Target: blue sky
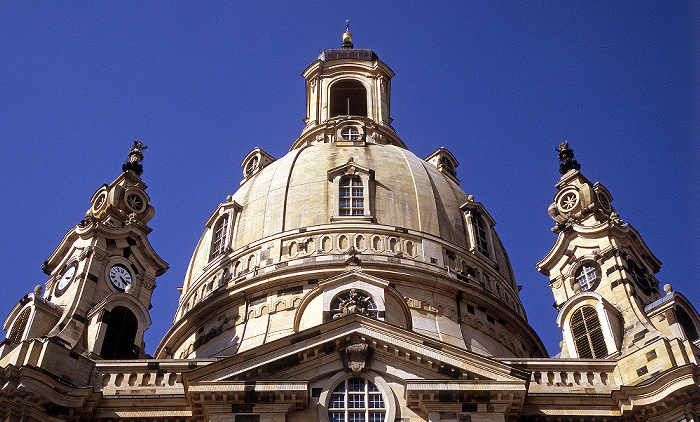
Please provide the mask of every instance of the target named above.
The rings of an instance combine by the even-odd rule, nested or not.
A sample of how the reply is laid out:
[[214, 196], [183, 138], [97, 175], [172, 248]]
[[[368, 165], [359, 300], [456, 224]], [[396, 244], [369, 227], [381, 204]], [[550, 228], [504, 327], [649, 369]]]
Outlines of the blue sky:
[[324, 48], [338, 48], [348, 18], [356, 48], [372, 48], [393, 71], [391, 113], [397, 133], [415, 154], [423, 158], [442, 145], [459, 159], [458, 175], [463, 189], [485, 205], [510, 256], [529, 320], [552, 354], [558, 353], [559, 333], [547, 278], [535, 271], [535, 263], [545, 256], [556, 239], [547, 211], [559, 177], [555, 146], [568, 140], [587, 177], [608, 187], [621, 218], [634, 226], [664, 265], [656, 278], [671, 285], [699, 307], [700, 205], [698, 198], [699, 37], [697, 5], [690, 2], [394, 2], [251, 3], [221, 2], [25, 2], [0, 3], [0, 140], [5, 158], [0, 170], [0, 199], [4, 212], [0, 241], [0, 267], [5, 275], [0, 315], [6, 315], [19, 298], [47, 280], [39, 268], [71, 227], [82, 219], [97, 188], [117, 178], [133, 139], [146, 144], [143, 178], [156, 211], [149, 240], [171, 269], [157, 281], [151, 313], [153, 324], [146, 334], [146, 350], [151, 353], [172, 322], [187, 264], [211, 212], [237, 188], [243, 173], [239, 163], [251, 149], [259, 146], [278, 159], [285, 154], [304, 126], [304, 82], [300, 74]]

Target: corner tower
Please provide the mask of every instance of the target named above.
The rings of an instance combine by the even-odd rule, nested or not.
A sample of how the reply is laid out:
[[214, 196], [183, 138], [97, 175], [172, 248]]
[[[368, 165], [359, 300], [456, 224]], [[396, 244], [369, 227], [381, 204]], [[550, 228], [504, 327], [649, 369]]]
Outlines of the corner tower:
[[[655, 275], [660, 269], [661, 263], [648, 248], [637, 231], [628, 223], [622, 221], [612, 204], [613, 197], [601, 183], [593, 183], [580, 173], [580, 168], [568, 143], [562, 143], [558, 149], [559, 153], [561, 180], [556, 184], [557, 192], [548, 212], [557, 224], [552, 230], [558, 234], [557, 241], [548, 255], [537, 264], [538, 271], [549, 277], [555, 300], [554, 305], [559, 312], [557, 322], [563, 333], [561, 357], [589, 359], [618, 358], [621, 362], [621, 376], [625, 382], [631, 382], [640, 377], [647, 378], [656, 372], [668, 369], [665, 365], [688, 354], [691, 343], [699, 344], [698, 335], [700, 320], [697, 312], [687, 300], [668, 285], [661, 290]], [[676, 355], [661, 359], [663, 354]]]
[[9, 334], [3, 345], [3, 355], [24, 342], [51, 340], [55, 344], [60, 344], [72, 352], [96, 359], [121, 359], [146, 357], [143, 347], [143, 334], [151, 322], [149, 314], [151, 296], [155, 285], [155, 279], [166, 271], [169, 266], [154, 251], [146, 237], [152, 230], [146, 225], [155, 212], [145, 191], [147, 187], [141, 178], [144, 145], [135, 141], [120, 176], [114, 181], [99, 188], [91, 198], [92, 203], [83, 220], [69, 231], [55, 250], [42, 266], [49, 278], [44, 287], [40, 286], [20, 300], [5, 321], [4, 328]]

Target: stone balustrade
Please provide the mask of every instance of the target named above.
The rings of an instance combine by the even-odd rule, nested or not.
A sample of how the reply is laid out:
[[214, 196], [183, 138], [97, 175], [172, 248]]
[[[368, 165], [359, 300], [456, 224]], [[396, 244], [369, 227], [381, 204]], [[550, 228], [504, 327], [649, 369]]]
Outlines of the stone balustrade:
[[606, 394], [619, 388], [614, 376], [614, 371], [617, 365], [617, 361], [589, 360], [582, 360], [548, 359], [544, 360], [536, 359], [510, 359], [503, 362], [531, 372], [528, 393], [543, 393], [562, 394], [562, 392], [579, 393], [593, 393]]
[[96, 363], [92, 382], [96, 389], [107, 396], [112, 395], [166, 394], [170, 395], [185, 394], [182, 382], [182, 373], [187, 372], [211, 363], [216, 360], [170, 360], [166, 361], [154, 360], [142, 360], [140, 361], [101, 361]]

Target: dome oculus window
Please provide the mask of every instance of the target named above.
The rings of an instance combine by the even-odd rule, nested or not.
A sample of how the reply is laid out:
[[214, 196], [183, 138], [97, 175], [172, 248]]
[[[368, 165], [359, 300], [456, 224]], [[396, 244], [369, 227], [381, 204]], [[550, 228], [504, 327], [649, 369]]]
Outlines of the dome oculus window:
[[338, 384], [331, 394], [328, 406], [328, 416], [330, 422], [385, 422], [387, 411], [385, 401], [381, 393], [372, 382], [363, 378], [350, 378], [344, 380]]
[[360, 140], [361, 136], [361, 133], [356, 126], [348, 126], [344, 128], [343, 128], [340, 133], [343, 140], [348, 141], [355, 141]]
[[364, 215], [364, 187], [361, 179], [357, 176], [345, 176], [340, 180], [339, 203], [339, 216], [360, 216]]
[[592, 290], [595, 288], [600, 278], [599, 275], [599, 271], [596, 265], [591, 262], [585, 262], [581, 265], [580, 265], [575, 274], [575, 282], [581, 286], [581, 290], [585, 291]]
[[247, 164], [245, 170], [245, 175], [248, 176], [252, 175], [257, 168], [259, 160], [259, 156], [255, 156], [251, 158], [251, 159]]

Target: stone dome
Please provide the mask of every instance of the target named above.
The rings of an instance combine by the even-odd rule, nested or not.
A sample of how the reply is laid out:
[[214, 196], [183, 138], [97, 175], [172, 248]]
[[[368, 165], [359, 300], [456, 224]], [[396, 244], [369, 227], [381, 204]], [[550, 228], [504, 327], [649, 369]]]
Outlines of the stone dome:
[[[313, 329], [348, 313], [357, 313], [487, 356], [519, 357], [547, 356], [542, 343], [527, 322], [507, 255], [493, 227], [495, 223], [480, 203], [459, 188], [456, 158], [444, 147], [422, 160], [409, 151], [391, 128], [388, 113], [389, 78], [394, 74], [382, 63], [344, 57], [330, 62], [318, 61], [304, 72], [308, 88], [307, 126], [286, 155], [277, 160], [258, 147], [244, 158], [242, 186], [214, 211], [195, 250], [186, 275], [174, 324], [156, 351], [156, 357], [195, 358], [231, 355], [280, 338]], [[347, 96], [347, 115], [330, 112], [339, 95]]]

